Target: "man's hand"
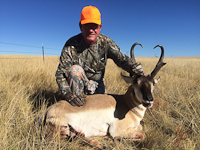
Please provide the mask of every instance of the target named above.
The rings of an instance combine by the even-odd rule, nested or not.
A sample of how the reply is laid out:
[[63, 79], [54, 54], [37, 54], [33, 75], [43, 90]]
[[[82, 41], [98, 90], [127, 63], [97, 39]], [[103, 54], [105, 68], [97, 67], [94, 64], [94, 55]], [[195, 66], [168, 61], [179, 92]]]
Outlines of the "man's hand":
[[144, 75], [143, 68], [140, 62], [138, 62], [134, 64], [133, 63], [131, 76], [136, 75]]
[[65, 98], [67, 102], [68, 102], [73, 106], [78, 106], [78, 107], [82, 106], [85, 102], [85, 100], [79, 96], [73, 95], [71, 93], [66, 95], [65, 94]]

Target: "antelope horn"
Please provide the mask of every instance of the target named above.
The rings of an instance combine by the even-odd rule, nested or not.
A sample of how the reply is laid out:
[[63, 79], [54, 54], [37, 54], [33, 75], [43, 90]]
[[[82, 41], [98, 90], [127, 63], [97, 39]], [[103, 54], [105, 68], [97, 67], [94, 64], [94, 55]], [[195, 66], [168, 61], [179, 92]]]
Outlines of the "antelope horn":
[[155, 50], [156, 47], [160, 47], [161, 49], [161, 54], [158, 62], [156, 66], [152, 72], [151, 73], [151, 77], [154, 78], [158, 72], [161, 68], [161, 67], [165, 65], [167, 63], [163, 63], [164, 53], [164, 48], [160, 45], [158, 45], [154, 47]]
[[137, 43], [135, 43], [132, 45], [130, 53], [131, 57], [133, 63], [135, 64], [136, 62], [133, 51], [135, 46], [138, 45], [140, 45], [143, 49], [142, 43], [141, 45], [138, 41]]

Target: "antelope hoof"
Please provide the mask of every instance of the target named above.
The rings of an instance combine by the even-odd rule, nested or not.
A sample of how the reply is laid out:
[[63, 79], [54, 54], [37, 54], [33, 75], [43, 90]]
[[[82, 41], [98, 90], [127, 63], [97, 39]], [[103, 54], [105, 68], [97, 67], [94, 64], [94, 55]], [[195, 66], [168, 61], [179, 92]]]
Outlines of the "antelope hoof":
[[106, 149], [106, 145], [105, 147], [103, 144], [102, 149]]

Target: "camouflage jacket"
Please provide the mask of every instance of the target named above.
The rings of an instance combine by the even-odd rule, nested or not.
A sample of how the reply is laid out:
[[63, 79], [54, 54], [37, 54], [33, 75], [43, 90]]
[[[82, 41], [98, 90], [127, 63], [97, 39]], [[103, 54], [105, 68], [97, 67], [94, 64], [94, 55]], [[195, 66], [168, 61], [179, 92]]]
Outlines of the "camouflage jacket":
[[130, 73], [131, 73], [133, 63], [131, 59], [127, 56], [122, 53], [119, 48], [114, 41], [110, 38], [100, 33], [95, 44], [91, 45], [88, 46], [85, 42], [82, 33], [79, 34], [69, 39], [64, 46], [60, 57], [60, 62], [58, 66], [58, 68], [56, 72], [56, 80], [59, 87], [62, 93], [65, 94], [69, 92], [71, 92], [71, 90], [66, 80], [65, 73], [63, 73], [73, 65], [79, 65], [84, 69], [85, 73], [89, 80], [91, 80], [98, 81], [103, 79], [105, 71], [105, 67], [107, 62], [107, 59], [110, 58], [114, 61], [117, 66], [120, 67], [126, 71]]

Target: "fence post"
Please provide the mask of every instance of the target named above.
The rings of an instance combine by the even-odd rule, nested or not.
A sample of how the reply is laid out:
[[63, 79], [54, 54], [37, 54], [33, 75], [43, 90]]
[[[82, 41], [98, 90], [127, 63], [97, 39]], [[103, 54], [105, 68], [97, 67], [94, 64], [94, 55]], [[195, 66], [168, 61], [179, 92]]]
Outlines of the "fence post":
[[42, 46], [43, 56], [43, 63], [44, 61], [44, 47], [42, 42]]

